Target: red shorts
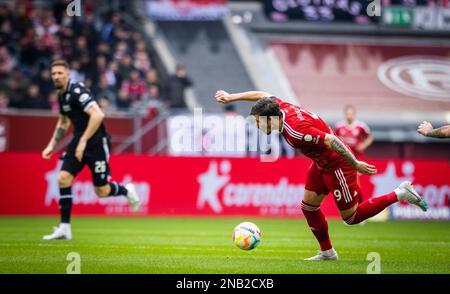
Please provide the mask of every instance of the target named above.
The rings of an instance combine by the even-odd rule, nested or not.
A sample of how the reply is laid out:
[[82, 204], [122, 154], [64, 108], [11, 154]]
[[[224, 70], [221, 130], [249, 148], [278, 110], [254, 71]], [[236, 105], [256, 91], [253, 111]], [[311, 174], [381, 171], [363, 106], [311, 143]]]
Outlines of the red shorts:
[[316, 193], [319, 195], [328, 194], [332, 192], [334, 200], [339, 210], [345, 210], [352, 207], [358, 203], [358, 194], [360, 189], [357, 171], [350, 166], [346, 164], [336, 168], [327, 170], [319, 169], [317, 165], [314, 162], [309, 169], [306, 182], [305, 189]]

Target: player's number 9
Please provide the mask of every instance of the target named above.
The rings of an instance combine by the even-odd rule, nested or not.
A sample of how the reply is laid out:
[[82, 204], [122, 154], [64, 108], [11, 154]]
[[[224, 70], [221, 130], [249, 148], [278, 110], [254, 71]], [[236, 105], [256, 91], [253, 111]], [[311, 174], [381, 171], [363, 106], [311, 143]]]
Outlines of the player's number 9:
[[336, 190], [333, 191], [333, 195], [334, 195], [337, 201], [340, 201], [342, 197], [341, 191], [336, 189]]

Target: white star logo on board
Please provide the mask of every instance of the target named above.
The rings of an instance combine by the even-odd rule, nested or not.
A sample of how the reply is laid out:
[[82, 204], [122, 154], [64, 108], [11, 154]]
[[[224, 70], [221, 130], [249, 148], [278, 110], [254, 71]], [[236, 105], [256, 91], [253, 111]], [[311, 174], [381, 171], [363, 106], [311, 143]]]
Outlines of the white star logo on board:
[[60, 169], [62, 165], [62, 161], [60, 160], [59, 160], [55, 168], [56, 169], [51, 170], [46, 173], [45, 174], [45, 179], [47, 182], [47, 188], [45, 196], [45, 206], [50, 206], [52, 202], [53, 201], [54, 201], [59, 204], [59, 196], [60, 194], [58, 182], [58, 175], [60, 171]]
[[202, 210], [207, 203], [214, 212], [218, 213], [222, 211], [222, 208], [219, 200], [219, 196], [218, 192], [230, 179], [229, 173], [231, 169], [230, 161], [222, 161], [220, 167], [221, 173], [227, 175], [219, 175], [218, 164], [214, 161], [209, 164], [208, 170], [205, 173], [201, 174], [197, 177], [197, 180], [200, 185], [199, 193], [197, 203], [197, 208]]
[[405, 176], [398, 176], [394, 162], [390, 161], [387, 166], [384, 172], [377, 175], [375, 175], [370, 178], [371, 182], [374, 186], [374, 191], [372, 197], [384, 195], [389, 193], [393, 191], [402, 182], [408, 180], [412, 182], [413, 181], [414, 165], [413, 163], [408, 161], [403, 163], [402, 167], [402, 171]]

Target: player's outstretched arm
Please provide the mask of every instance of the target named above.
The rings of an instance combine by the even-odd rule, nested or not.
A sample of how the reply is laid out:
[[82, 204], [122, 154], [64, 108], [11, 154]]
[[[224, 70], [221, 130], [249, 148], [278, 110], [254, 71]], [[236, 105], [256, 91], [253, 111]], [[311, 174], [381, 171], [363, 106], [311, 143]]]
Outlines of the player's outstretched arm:
[[75, 152], [75, 157], [80, 161], [82, 161], [83, 154], [86, 147], [87, 142], [95, 133], [102, 123], [104, 117], [104, 113], [100, 108], [97, 103], [93, 103], [92, 106], [87, 109], [86, 112], [89, 116], [88, 124], [85, 131], [81, 137]]
[[430, 122], [424, 121], [418, 126], [417, 132], [421, 134], [428, 137], [443, 138], [450, 138], [450, 125], [446, 125], [439, 128], [434, 129]]
[[226, 104], [231, 102], [240, 101], [255, 101], [255, 102], [262, 98], [272, 96], [271, 94], [266, 92], [260, 91], [250, 91], [239, 93], [229, 93], [223, 90], [218, 90], [215, 95], [215, 98], [218, 102]]
[[56, 146], [61, 140], [63, 138], [67, 131], [70, 126], [70, 121], [68, 117], [63, 115], [60, 115], [57, 122], [54, 133], [48, 144], [44, 150], [43, 149], [42, 156], [43, 158], [49, 160], [51, 157]]
[[326, 134], [325, 137], [324, 144], [344, 158], [350, 165], [358, 171], [364, 174], [369, 174], [367, 175], [375, 174], [377, 171], [376, 167], [361, 161], [358, 161], [349, 149], [335, 136], [330, 134]]

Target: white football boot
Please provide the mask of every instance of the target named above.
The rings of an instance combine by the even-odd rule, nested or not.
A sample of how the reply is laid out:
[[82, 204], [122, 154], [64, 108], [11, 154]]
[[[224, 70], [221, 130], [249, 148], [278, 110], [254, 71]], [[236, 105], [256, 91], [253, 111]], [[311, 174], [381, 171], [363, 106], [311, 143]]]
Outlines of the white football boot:
[[140, 202], [139, 196], [137, 194], [134, 184], [130, 183], [124, 186], [128, 190], [128, 192], [126, 196], [128, 200], [130, 206], [132, 210], [132, 211], [137, 212], [140, 210], [141, 203]]
[[318, 251], [318, 254], [312, 257], [304, 259], [305, 260], [338, 260], [338, 255], [335, 249], [333, 248], [330, 249], [325, 251]]
[[426, 203], [424, 200], [417, 192], [413, 187], [413, 185], [408, 181], [404, 181], [393, 191], [397, 194], [397, 198], [399, 201], [403, 201], [417, 206], [423, 210], [423, 211], [427, 211], [428, 208]]
[[70, 240], [72, 239], [72, 235], [71, 228], [70, 224], [61, 223], [59, 227], [54, 227], [54, 231], [52, 234], [43, 236], [43, 240]]
[[[360, 222], [358, 225], [362, 226], [366, 225], [367, 221], [368, 220], [363, 220], [365, 221]], [[343, 223], [345, 226], [352, 226], [348, 224], [347, 224], [344, 220]]]

